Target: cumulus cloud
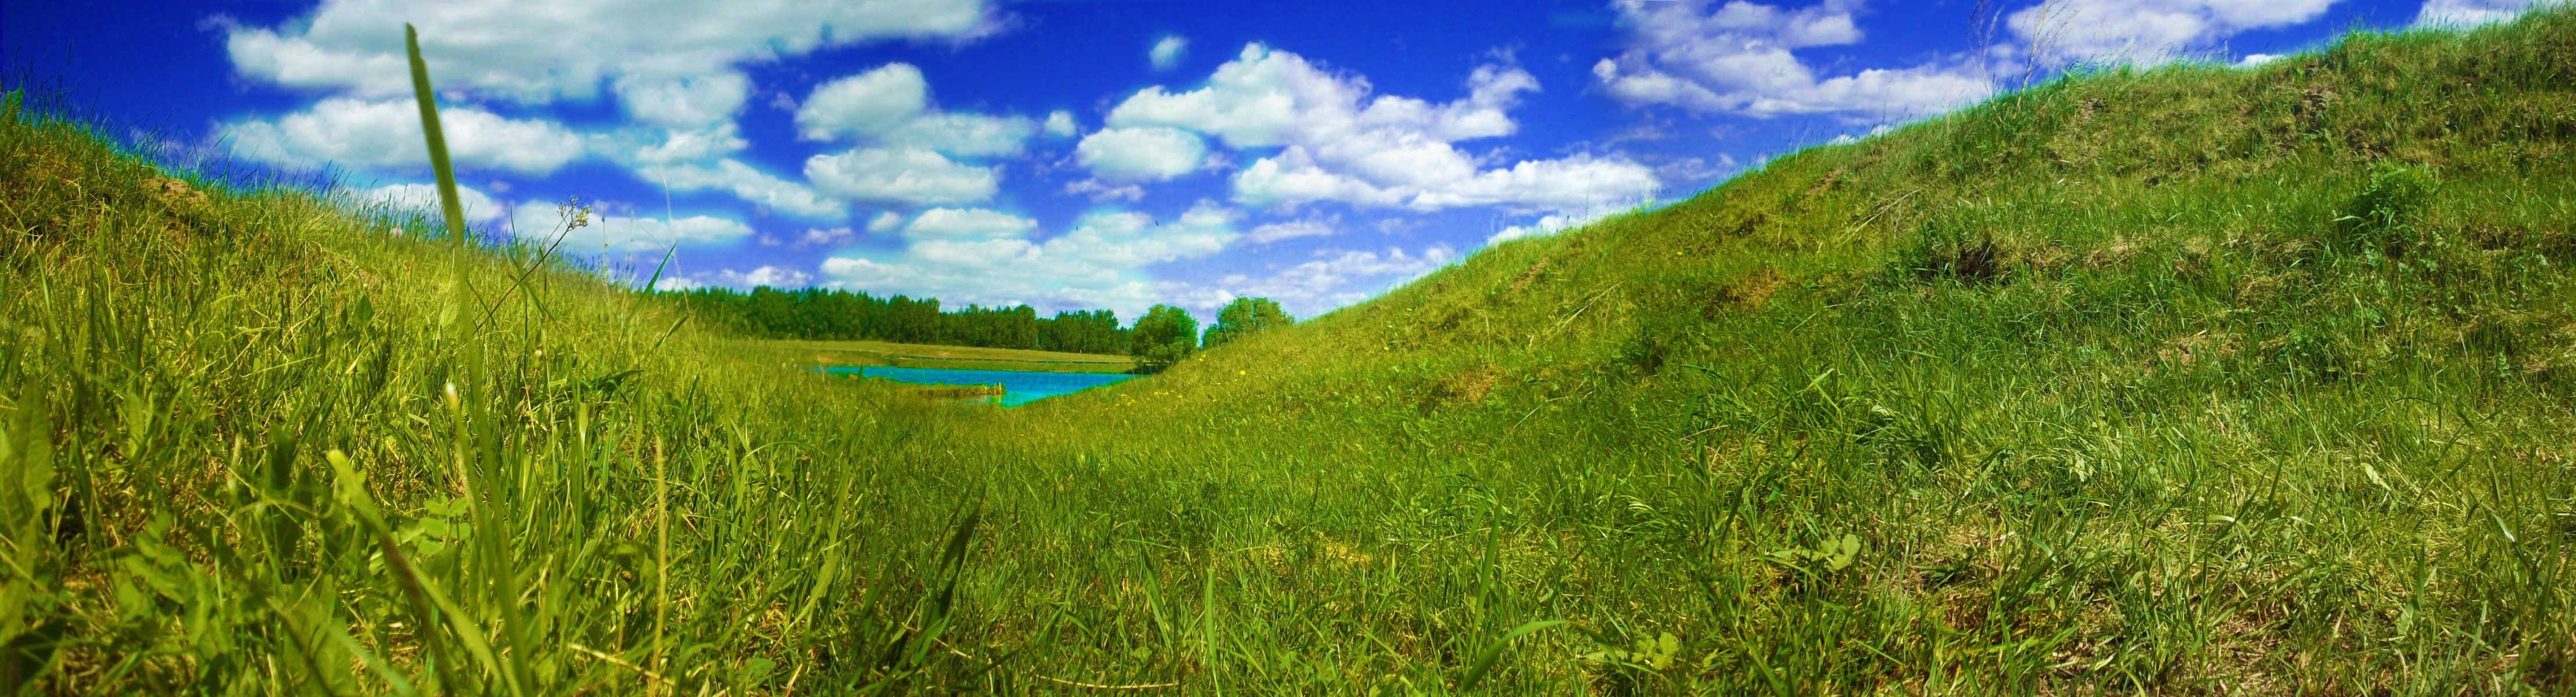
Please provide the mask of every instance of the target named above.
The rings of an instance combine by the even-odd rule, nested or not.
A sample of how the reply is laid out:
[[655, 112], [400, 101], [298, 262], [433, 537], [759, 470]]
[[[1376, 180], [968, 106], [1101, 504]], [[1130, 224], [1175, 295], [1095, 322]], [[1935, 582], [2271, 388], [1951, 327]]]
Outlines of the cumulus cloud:
[[903, 215], [890, 211], [886, 211], [878, 214], [869, 221], [865, 229], [872, 233], [886, 233], [894, 230], [903, 224], [905, 219]]
[[1063, 233], [1041, 242], [1030, 235], [917, 238], [901, 254], [836, 256], [823, 262], [821, 269], [838, 286], [861, 291], [933, 296], [949, 302], [997, 305], [1024, 303], [1046, 310], [1107, 307], [1126, 317], [1138, 316], [1149, 305], [1168, 300], [1161, 285], [1144, 274], [1153, 265], [1204, 257], [1224, 249], [1240, 235], [1232, 227], [1240, 215], [1215, 204], [1203, 203], [1167, 221], [1133, 211], [1105, 210], [1085, 214]]
[[1044, 122], [1042, 130], [1050, 136], [1060, 138], [1069, 137], [1077, 133], [1078, 127], [1071, 112], [1063, 110], [1057, 110], [1049, 113]]
[[1064, 193], [1085, 195], [1095, 201], [1123, 200], [1132, 202], [1141, 200], [1145, 194], [1141, 186], [1133, 183], [1119, 184], [1111, 184], [1095, 178], [1088, 178], [1067, 183], [1063, 189]]
[[[1215, 71], [1203, 87], [1178, 93], [1157, 85], [1134, 93], [1113, 108], [1106, 122], [1113, 129], [1169, 128], [1205, 134], [1234, 149], [1282, 149], [1245, 167], [1234, 179], [1235, 200], [1258, 207], [1322, 201], [1431, 210], [1467, 205], [1554, 207], [1600, 195], [1628, 198], [1650, 195], [1657, 186], [1652, 170], [1624, 158], [1583, 156], [1558, 160], [1523, 161], [1501, 169], [1483, 169], [1477, 158], [1455, 147], [1456, 142], [1509, 135], [1518, 129], [1508, 113], [1523, 93], [1540, 89], [1534, 77], [1519, 68], [1498, 64], [1483, 65], [1468, 75], [1468, 96], [1445, 104], [1397, 95], [1375, 95], [1364, 77], [1332, 73], [1295, 54], [1253, 43]], [[1549, 176], [1585, 177], [1526, 186], [1524, 179]]]
[[1223, 299], [1202, 306], [1212, 307], [1234, 297], [1265, 297], [1281, 302], [1293, 315], [1309, 316], [1363, 300], [1378, 292], [1404, 284], [1458, 260], [1461, 256], [1448, 246], [1432, 246], [1413, 253], [1392, 246], [1382, 252], [1359, 250], [1316, 250], [1314, 259], [1275, 271], [1267, 277], [1229, 276], [1198, 294]]
[[749, 272], [726, 269], [711, 272], [691, 274], [684, 278], [666, 277], [656, 284], [656, 289], [665, 291], [688, 290], [710, 287], [725, 287], [745, 290], [759, 287], [782, 288], [799, 288], [813, 284], [813, 276], [805, 272], [775, 266], [763, 265]]
[[1149, 51], [1149, 61], [1152, 68], [1157, 71], [1168, 70], [1176, 66], [1186, 54], [1187, 42], [1186, 38], [1178, 36], [1165, 36], [1156, 42]]
[[981, 209], [932, 208], [915, 217], [903, 230], [905, 236], [914, 239], [989, 239], [1017, 237], [1037, 227], [1035, 221], [1001, 212]]
[[658, 167], [650, 172], [674, 191], [713, 189], [728, 191], [741, 199], [767, 209], [808, 218], [840, 218], [847, 214], [847, 207], [841, 202], [821, 196], [812, 187], [775, 176], [734, 159], [725, 159], [709, 165], [688, 164]]
[[1510, 226], [1496, 232], [1487, 239], [1486, 244], [1491, 245], [1515, 239], [1548, 236], [1565, 230], [1590, 224], [1617, 212], [1613, 209], [1604, 208], [1569, 214], [1550, 214], [1524, 225]]
[[916, 67], [903, 63], [892, 63], [855, 75], [829, 81], [817, 87], [794, 115], [802, 137], [812, 140], [855, 139], [861, 146], [843, 154], [815, 156], [806, 163], [806, 176], [827, 191], [848, 198], [916, 205], [977, 202], [990, 198], [997, 188], [998, 170], [953, 160], [1017, 155], [1040, 126], [1026, 117], [940, 112], [931, 105], [926, 79]]
[[1793, 53], [1794, 49], [1855, 44], [1863, 37], [1854, 19], [1859, 0], [1833, 0], [1796, 10], [1738, 0], [1719, 5], [1709, 0], [1618, 0], [1620, 23], [1630, 31], [1630, 47], [1615, 58], [1602, 58], [1591, 69], [1607, 93], [1630, 105], [1671, 105], [1695, 111], [1766, 117], [1782, 115], [1826, 114], [1875, 119], [1904, 118], [1938, 112], [1983, 97], [1995, 89], [1990, 81], [1963, 62], [1935, 63], [1897, 69], [1865, 69], [1849, 75], [1822, 77]]
[[811, 228], [792, 239], [783, 239], [766, 235], [759, 236], [760, 245], [773, 247], [784, 246], [794, 249], [804, 249], [816, 247], [829, 247], [842, 245], [854, 240], [856, 236], [851, 227], [833, 227], [831, 228]]
[[[442, 214], [441, 198], [435, 184], [395, 184], [357, 192], [355, 197], [362, 202], [434, 216]], [[458, 186], [458, 195], [460, 206], [467, 220], [474, 223], [484, 223], [499, 218], [504, 212], [503, 207], [486, 194], [471, 187]]]
[[2569, 4], [2569, 0], [2428, 0], [2420, 9], [2415, 23], [2420, 26], [2468, 27], [2510, 20], [2519, 16], [2522, 12], [2536, 7]]
[[[728, 244], [751, 236], [753, 232], [747, 225], [731, 219], [700, 215], [666, 221], [656, 218], [595, 214], [586, 226], [563, 234], [559, 248], [563, 253], [615, 255], [662, 251], [676, 244], [683, 246], [708, 246]], [[516, 232], [520, 237], [542, 243], [552, 243], [559, 231], [559, 212], [553, 204], [529, 201], [511, 210]]]
[[735, 124], [729, 122], [702, 129], [679, 130], [630, 129], [592, 136], [591, 150], [605, 154], [641, 171], [641, 165], [708, 161], [728, 156], [747, 148], [748, 142], [741, 137]]
[[401, 27], [407, 22], [417, 25], [424, 57], [444, 87], [528, 103], [592, 98], [605, 80], [630, 78], [667, 79], [719, 74], [737, 63], [804, 55], [822, 48], [893, 39], [935, 38], [961, 40], [989, 31], [991, 14], [983, 0], [909, 0], [902, 2], [813, 2], [809, 0], [742, 0], [720, 3], [672, 3], [643, 0], [570, 0], [536, 3], [513, 0], [325, 0], [316, 10], [275, 27], [237, 26], [227, 30], [226, 49], [240, 75], [287, 86], [379, 97], [409, 94], [410, 88]]
[[1196, 170], [1205, 158], [1206, 146], [1198, 135], [1176, 128], [1162, 127], [1107, 128], [1085, 137], [1076, 148], [1076, 160], [1099, 177], [1114, 180], [1168, 180]]
[[916, 205], [971, 203], [987, 200], [997, 192], [999, 175], [991, 169], [958, 163], [930, 150], [895, 150], [876, 148], [861, 148], [842, 153], [812, 156], [805, 164], [804, 175], [824, 192], [850, 199]]
[[[425, 167], [428, 163], [417, 106], [407, 100], [374, 101], [351, 98], [329, 98], [306, 110], [270, 120], [252, 119], [219, 124], [216, 135], [239, 158], [306, 170], [328, 164], [352, 167]], [[544, 175], [585, 154], [584, 137], [560, 125], [540, 119], [510, 119], [477, 109], [452, 107], [441, 110], [441, 123], [452, 162], [461, 169], [492, 168]]]
[[917, 67], [905, 63], [892, 63], [863, 73], [833, 80], [817, 86], [795, 113], [795, 122], [805, 139], [826, 140], [845, 135], [870, 136], [881, 135], [905, 124], [926, 111], [928, 107], [927, 81]]
[[886, 146], [935, 151], [952, 156], [973, 157], [1007, 156], [1017, 154], [1036, 130], [1036, 125], [1029, 119], [1018, 117], [1003, 117], [958, 113], [942, 113], [922, 116], [895, 128], [878, 140]]
[[2050, 0], [2007, 16], [2006, 25], [2043, 60], [2064, 61], [2159, 63], [2197, 51], [2211, 49], [2224, 39], [2246, 31], [2294, 26], [2316, 19], [2340, 0], [2273, 0], [2265, 2], [2238, 2], [2234, 0]]
[[669, 78], [652, 78], [630, 75], [617, 78], [614, 88], [628, 114], [639, 121], [673, 129], [701, 129], [730, 123], [746, 101], [749, 90], [748, 78], [736, 71], [724, 71], [710, 74]]
[[1329, 219], [1313, 218], [1269, 223], [1256, 227], [1244, 236], [1244, 241], [1256, 244], [1264, 244], [1281, 240], [1305, 237], [1321, 237], [1334, 235], [1339, 232], [1339, 217]]

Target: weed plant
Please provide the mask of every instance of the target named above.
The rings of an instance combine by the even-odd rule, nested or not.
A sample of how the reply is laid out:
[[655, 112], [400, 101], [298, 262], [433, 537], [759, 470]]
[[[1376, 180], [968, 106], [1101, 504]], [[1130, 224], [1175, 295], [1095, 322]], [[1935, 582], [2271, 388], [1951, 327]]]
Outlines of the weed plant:
[[0, 403], [5, 403], [0, 677], [18, 693], [389, 694], [1309, 693], [1318, 694], [2566, 694], [2575, 688], [2576, 378], [2576, 12], [2560, 9], [2468, 33], [2365, 34], [2253, 69], [2191, 64], [2075, 75], [1867, 140], [1788, 155], [1688, 201], [1489, 249], [1376, 300], [1203, 352], [1158, 375], [1012, 409], [944, 405], [743, 360], [663, 308], [514, 244], [457, 254], [443, 239], [388, 235], [397, 217], [293, 190], [231, 190], [161, 171], [11, 97], [0, 130]]

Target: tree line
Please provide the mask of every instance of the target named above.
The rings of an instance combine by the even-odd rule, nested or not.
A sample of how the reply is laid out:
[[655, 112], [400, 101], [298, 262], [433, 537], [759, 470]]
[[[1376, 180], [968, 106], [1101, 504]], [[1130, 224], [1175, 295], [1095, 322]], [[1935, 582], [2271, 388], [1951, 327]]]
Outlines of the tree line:
[[1151, 370], [1171, 365], [1203, 347], [1211, 348], [1269, 328], [1290, 326], [1295, 321], [1275, 302], [1265, 298], [1237, 298], [1219, 311], [1217, 319], [1202, 335], [1194, 318], [1179, 306], [1155, 305], [1130, 328], [1122, 328], [1111, 310], [1067, 311], [1041, 318], [1030, 306], [990, 307], [970, 305], [962, 309], [942, 311], [939, 299], [897, 295], [882, 298], [862, 292], [815, 288], [788, 290], [761, 287], [745, 292], [719, 287], [657, 293], [680, 304], [702, 323], [752, 338], [816, 340], [876, 340], [893, 342], [1133, 355]]
[[762, 287], [745, 292], [717, 287], [658, 293], [681, 304], [703, 323], [753, 338], [821, 340], [867, 340], [1107, 354], [1128, 353], [1129, 331], [1121, 328], [1114, 312], [1107, 310], [1059, 312], [1043, 318], [1028, 306], [988, 307], [977, 305], [943, 311], [937, 298], [879, 297], [863, 292], [814, 288], [784, 290]]

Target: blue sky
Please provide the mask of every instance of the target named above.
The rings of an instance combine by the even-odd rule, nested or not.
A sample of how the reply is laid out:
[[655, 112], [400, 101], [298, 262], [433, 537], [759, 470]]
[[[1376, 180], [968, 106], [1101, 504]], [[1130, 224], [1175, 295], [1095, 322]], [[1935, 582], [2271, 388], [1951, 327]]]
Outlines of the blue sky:
[[[181, 145], [289, 173], [331, 173], [366, 196], [434, 206], [401, 56], [401, 24], [418, 24], [473, 218], [503, 233], [554, 241], [577, 256], [645, 270], [676, 244], [674, 286], [823, 286], [1049, 310], [1107, 308], [1130, 320], [1152, 303], [1178, 304], [1204, 317], [1235, 296], [1271, 296], [1302, 317], [1358, 301], [1505, 238], [1543, 234], [1611, 212], [1689, 196], [1772, 155], [1940, 112], [2072, 64], [2185, 59], [2244, 62], [2315, 46], [2348, 29], [2479, 23], [2509, 17], [2531, 0], [2162, 0], [1707, 2], [1696, 0], [1476, 2], [995, 2], [988, 0], [604, 0], [419, 2], [382, 0], [84, 3], [7, 0], [3, 38], [14, 67], [64, 85], [77, 103]], [[574, 195], [599, 207], [591, 226], [563, 233], [554, 204]]]

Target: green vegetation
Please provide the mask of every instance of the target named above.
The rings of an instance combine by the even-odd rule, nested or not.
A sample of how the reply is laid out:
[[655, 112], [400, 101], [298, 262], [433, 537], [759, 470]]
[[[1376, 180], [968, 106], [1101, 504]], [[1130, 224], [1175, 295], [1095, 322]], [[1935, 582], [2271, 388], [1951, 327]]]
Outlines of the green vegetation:
[[955, 408], [748, 360], [674, 309], [515, 247], [476, 254], [381, 232], [399, 221], [288, 190], [223, 191], [173, 178], [11, 98], [0, 109], [0, 485], [0, 676], [23, 692], [84, 694], [1097, 693], [1101, 684], [1157, 694], [2565, 694], [2576, 687], [2576, 437], [2576, 10], [2467, 33], [2368, 34], [2249, 70], [2196, 64], [2067, 78], [1859, 143], [1801, 151], [1682, 203], [1493, 248], [1371, 302], [1235, 340], [1157, 375], [1008, 410]]
[[865, 340], [1098, 354], [1123, 352], [1130, 341], [1111, 310], [1057, 312], [1053, 318], [1041, 318], [1027, 305], [993, 309], [976, 306], [942, 312], [938, 299], [915, 299], [900, 295], [881, 299], [865, 293], [815, 288], [785, 291], [763, 287], [744, 293], [718, 287], [656, 294], [689, 309], [702, 322], [732, 335], [789, 340]]
[[1275, 301], [1265, 298], [1237, 298], [1219, 310], [1217, 321], [1207, 329], [1203, 343], [1206, 348], [1213, 348], [1261, 330], [1291, 326], [1294, 322]]
[[1197, 321], [1182, 308], [1166, 305], [1155, 305], [1130, 328], [1130, 352], [1147, 371], [1159, 371], [1191, 355], [1198, 347]]

